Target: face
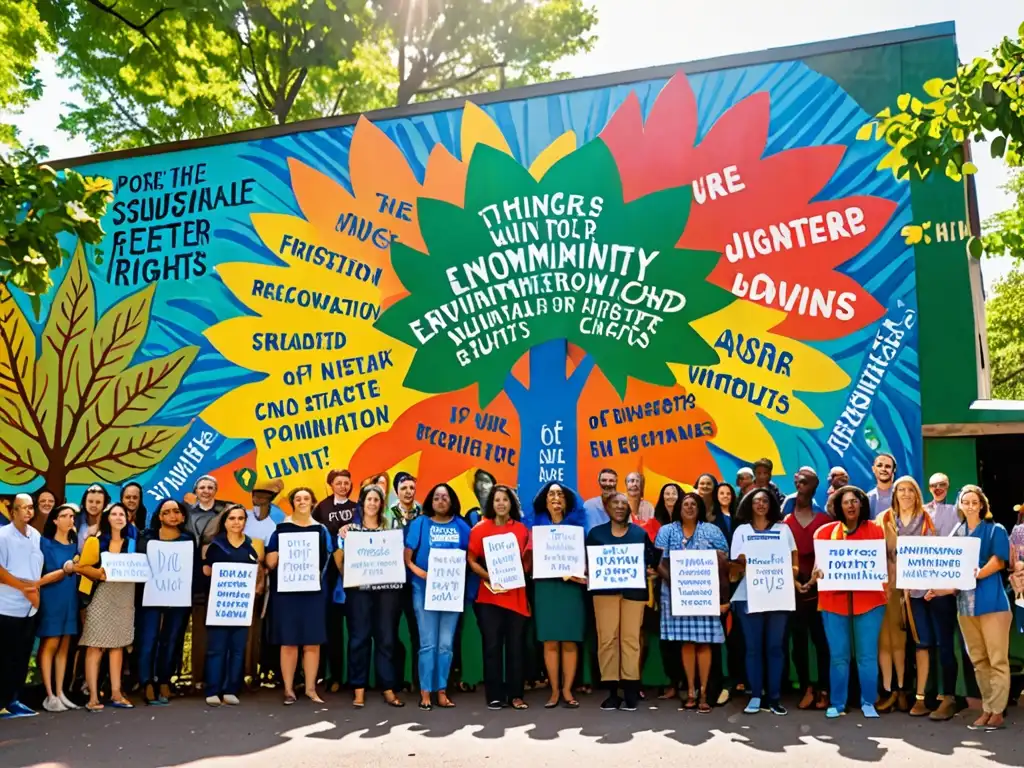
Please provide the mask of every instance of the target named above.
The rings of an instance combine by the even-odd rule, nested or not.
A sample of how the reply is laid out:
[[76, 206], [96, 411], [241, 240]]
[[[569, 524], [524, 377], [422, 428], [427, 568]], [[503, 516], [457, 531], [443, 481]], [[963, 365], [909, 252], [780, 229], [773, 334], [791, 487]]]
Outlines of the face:
[[201, 504], [208, 506], [214, 503], [217, 486], [212, 480], [201, 480], [196, 487], [196, 494]]
[[547, 492], [546, 497], [546, 508], [549, 513], [562, 513], [565, 509], [565, 495], [563, 489], [557, 485], [552, 485]]
[[855, 493], [847, 491], [841, 500], [841, 508], [842, 514], [847, 523], [853, 525], [859, 518], [861, 510], [861, 504], [859, 499]]
[[178, 528], [182, 523], [184, 518], [182, 513], [178, 504], [174, 502], [167, 502], [159, 509], [159, 519], [162, 525], [172, 528]]
[[626, 479], [626, 486], [627, 492], [632, 498], [640, 495], [642, 486], [641, 477], [638, 473], [630, 473]]
[[754, 478], [749, 474], [743, 473], [741, 474], [737, 474], [736, 481], [737, 485], [742, 491], [754, 483]]
[[976, 492], [968, 491], [961, 495], [960, 500], [960, 508], [966, 517], [980, 517], [983, 506], [981, 499]]
[[947, 477], [943, 476], [932, 477], [929, 488], [935, 500], [940, 503], [945, 501], [947, 497], [949, 489], [949, 481]]
[[347, 498], [351, 491], [352, 485], [351, 478], [343, 475], [337, 475], [331, 483], [331, 487], [334, 494], [340, 498]]
[[682, 519], [687, 522], [691, 522], [696, 520], [698, 516], [698, 506], [696, 500], [692, 497], [687, 496], [683, 498], [681, 509]]
[[706, 497], [711, 495], [714, 491], [714, 482], [710, 476], [704, 475], [699, 478], [696, 488], [697, 492], [702, 496]]
[[363, 504], [364, 513], [374, 517], [379, 515], [381, 510], [381, 503], [379, 495], [371, 492], [366, 494]]
[[598, 480], [600, 488], [604, 492], [614, 491], [617, 487], [617, 475], [612, 472], [602, 472], [599, 476]]
[[768, 515], [770, 509], [770, 505], [766, 494], [762, 493], [757, 493], [752, 502], [752, 509], [755, 516], [764, 517]]
[[916, 506], [917, 495], [912, 486], [905, 482], [898, 485], [895, 490], [895, 496], [901, 508], [910, 509]]
[[415, 495], [416, 485], [415, 480], [407, 479], [401, 482], [398, 487], [398, 497], [402, 504], [409, 506], [413, 503]]
[[771, 480], [772, 474], [768, 468], [763, 466], [757, 466], [754, 470], [755, 483], [760, 486], [767, 486]]
[[812, 489], [813, 485], [813, 481], [811, 477], [804, 473], [797, 473], [794, 479], [794, 483], [798, 491], [809, 493]]
[[489, 496], [494, 486], [494, 480], [490, 476], [481, 473], [476, 476], [474, 484], [474, 491], [478, 500], [483, 504]]
[[31, 521], [34, 515], [35, 509], [34, 501], [29, 496], [19, 495], [14, 500], [12, 511], [12, 521], [15, 521], [27, 523]]
[[297, 512], [309, 512], [312, 507], [312, 495], [307, 491], [303, 490], [298, 492], [293, 496], [292, 503], [293, 509]]
[[844, 470], [833, 475], [831, 480], [831, 484], [834, 489], [837, 489], [849, 483], [849, 476]]
[[608, 513], [611, 520], [620, 524], [625, 522], [629, 519], [630, 509], [626, 497], [621, 494], [617, 494], [610, 499], [608, 506]]
[[435, 513], [442, 515], [447, 515], [451, 509], [451, 498], [447, 488], [441, 487], [435, 490], [432, 501], [432, 506]]
[[45, 492], [39, 495], [37, 503], [37, 508], [40, 513], [47, 516], [56, 504], [56, 498], [51, 492]]
[[733, 498], [733, 490], [726, 485], [722, 485], [718, 490], [717, 497], [718, 502], [722, 507], [727, 508], [731, 505]]
[[495, 512], [498, 517], [505, 517], [509, 515], [512, 505], [511, 500], [505, 491], [499, 490], [494, 493], [493, 506]]
[[124, 509], [120, 507], [114, 507], [109, 514], [109, 523], [112, 531], [121, 531], [127, 526], [128, 522], [126, 513]]
[[679, 499], [679, 493], [676, 487], [672, 486], [668, 486], [664, 489], [663, 498], [667, 509], [674, 509]]
[[64, 509], [57, 515], [56, 522], [57, 530], [65, 534], [73, 528], [75, 520], [75, 515], [72, 509]]
[[225, 529], [228, 533], [236, 535], [243, 532], [246, 522], [246, 514], [244, 510], [240, 508], [235, 508], [229, 512], [225, 521]]
[[892, 481], [895, 469], [895, 463], [889, 456], [877, 456], [872, 467], [873, 473], [877, 481], [881, 483], [887, 483]]
[[141, 494], [139, 488], [136, 486], [129, 486], [123, 490], [121, 498], [122, 502], [129, 511], [133, 512], [137, 510], [141, 502]]
[[270, 505], [273, 499], [273, 495], [265, 491], [253, 491], [252, 496], [252, 500], [255, 507], [265, 507]]
[[98, 491], [94, 491], [86, 494], [85, 501], [85, 508], [87, 513], [92, 516], [96, 516], [102, 512], [104, 500], [104, 495]]

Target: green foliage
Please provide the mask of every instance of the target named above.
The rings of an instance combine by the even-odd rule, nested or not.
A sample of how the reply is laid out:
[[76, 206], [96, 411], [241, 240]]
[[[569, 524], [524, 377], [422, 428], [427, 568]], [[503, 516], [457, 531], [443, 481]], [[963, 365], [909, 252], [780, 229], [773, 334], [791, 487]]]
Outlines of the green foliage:
[[[42, 92], [42, 84], [35, 63], [40, 52], [55, 52], [53, 40], [34, 3], [23, 0], [0, 0], [0, 104], [0, 112], [16, 113], [32, 101], [38, 99]], [[0, 122], [0, 144], [17, 145], [17, 132], [12, 125]]]
[[85, 177], [69, 168], [60, 173], [48, 166], [39, 164], [36, 153], [46, 153], [45, 146], [33, 149], [16, 150], [6, 158], [0, 157], [0, 283], [10, 283], [35, 296], [46, 292], [52, 286], [49, 271], [59, 267], [69, 254], [60, 244], [58, 236], [70, 235], [87, 244], [98, 244], [104, 236], [100, 221], [113, 197], [111, 180], [97, 177]]
[[983, 238], [985, 252], [994, 255], [1008, 255], [1019, 264], [1024, 262], [1024, 171], [1017, 170], [1012, 173], [1009, 182], [1002, 188], [1012, 196], [1011, 208], [992, 216], [984, 222], [985, 234]]
[[992, 391], [993, 398], [1024, 400], [1024, 271], [1014, 270], [994, 285], [994, 293], [986, 305], [987, 331], [989, 349]]
[[[604, 142], [593, 141], [560, 160], [538, 181], [511, 156], [481, 144], [470, 158], [464, 207], [426, 198], [419, 201], [419, 222], [429, 256], [396, 242], [392, 246], [392, 263], [399, 279], [412, 293], [384, 311], [374, 326], [417, 349], [405, 385], [423, 392], [451, 392], [478, 382], [481, 405], [486, 405], [502, 390], [508, 372], [528, 349], [549, 339], [565, 339], [585, 349], [620, 395], [624, 395], [628, 376], [657, 385], [672, 386], [677, 379], [666, 363], [714, 365], [719, 357], [689, 323], [734, 301], [731, 294], [705, 280], [720, 257], [716, 253], [676, 249], [691, 209], [690, 187], [663, 190], [625, 204], [616, 162]], [[582, 207], [538, 215], [504, 216], [504, 202], [550, 198], [553, 206], [576, 195]], [[584, 307], [584, 300], [617, 304], [615, 310]], [[456, 341], [459, 328], [469, 329], [470, 340]], [[654, 305], [644, 299], [649, 293], [658, 299]], [[447, 324], [438, 330], [436, 320]]]

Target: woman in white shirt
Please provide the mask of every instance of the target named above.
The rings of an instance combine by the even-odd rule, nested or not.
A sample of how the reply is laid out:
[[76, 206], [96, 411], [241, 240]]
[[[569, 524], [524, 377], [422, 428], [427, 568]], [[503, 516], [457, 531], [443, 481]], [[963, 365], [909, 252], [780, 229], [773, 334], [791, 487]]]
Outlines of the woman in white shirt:
[[[790, 611], [779, 610], [752, 613], [748, 609], [748, 585], [745, 575], [732, 599], [746, 642], [746, 670], [751, 689], [751, 698], [744, 712], [748, 714], [755, 714], [763, 709], [777, 715], [786, 715], [787, 711], [780, 703], [782, 680], [787, 664], [784, 644]], [[734, 533], [731, 548], [734, 572], [743, 573], [746, 567], [748, 550], [752, 549], [751, 545], [758, 542], [774, 543], [781, 552], [790, 552], [790, 561], [795, 575], [799, 568], [797, 547], [790, 528], [782, 523], [783, 516], [777, 497], [767, 489], [755, 489], [742, 498], [735, 519], [739, 524]], [[765, 674], [763, 657], [767, 653], [767, 678]], [[762, 705], [762, 693], [766, 697]]]

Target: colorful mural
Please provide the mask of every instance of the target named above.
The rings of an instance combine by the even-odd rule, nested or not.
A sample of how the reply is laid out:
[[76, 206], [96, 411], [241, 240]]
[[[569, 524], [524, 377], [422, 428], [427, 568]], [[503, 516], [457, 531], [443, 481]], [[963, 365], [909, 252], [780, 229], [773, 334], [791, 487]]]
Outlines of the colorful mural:
[[114, 178], [116, 193], [101, 254], [79, 250], [37, 321], [23, 297], [0, 289], [0, 477], [7, 490], [46, 484], [75, 496], [92, 479], [113, 485], [138, 478], [151, 498], [186, 494], [201, 472], [217, 473], [225, 496], [244, 493], [260, 478], [321, 489], [328, 468], [349, 467], [357, 481], [406, 469], [419, 476], [421, 494], [434, 482], [455, 480], [468, 494], [479, 469], [529, 495], [552, 478], [594, 495], [599, 468], [644, 471], [652, 498], [666, 478], [688, 485], [703, 471], [731, 481], [737, 468], [768, 456], [784, 490], [797, 467], [844, 465], [866, 485], [871, 453], [887, 448], [902, 466], [920, 474], [922, 455], [913, 247], [900, 232], [914, 223], [908, 186], [884, 167], [887, 146], [855, 139], [870, 115], [835, 82], [800, 62], [782, 62], [450, 110], [253, 141], [96, 163], [86, 170]]

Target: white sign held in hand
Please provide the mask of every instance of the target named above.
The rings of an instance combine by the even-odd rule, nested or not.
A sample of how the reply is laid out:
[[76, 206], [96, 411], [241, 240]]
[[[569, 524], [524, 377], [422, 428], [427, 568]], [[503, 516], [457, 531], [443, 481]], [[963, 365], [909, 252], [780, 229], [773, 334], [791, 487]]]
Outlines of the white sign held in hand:
[[542, 579], [576, 577], [584, 578], [586, 574], [586, 554], [584, 529], [580, 526], [570, 525], [560, 526], [537, 526], [532, 529], [533, 545], [533, 579]]
[[975, 570], [978, 566], [981, 539], [974, 537], [900, 536], [897, 540], [897, 589], [971, 590], [976, 588]]
[[466, 551], [459, 549], [431, 549], [429, 553], [426, 584], [425, 602], [424, 609], [430, 611], [463, 612], [465, 599], [466, 563]]
[[151, 576], [147, 555], [140, 553], [133, 553], [117, 554], [104, 551], [101, 555], [101, 568], [105, 571], [106, 581], [114, 583], [123, 582], [132, 582], [137, 583], [146, 582]]
[[321, 590], [319, 556], [320, 534], [317, 530], [313, 532], [303, 532], [283, 533], [278, 535], [279, 558], [277, 583], [279, 592], [304, 592]]
[[491, 586], [496, 590], [505, 591], [526, 587], [526, 582], [518, 540], [513, 533], [488, 536], [483, 539], [486, 566]]
[[590, 591], [632, 589], [647, 589], [646, 563], [644, 559], [645, 549], [644, 544], [627, 544], [625, 545], [593, 545], [587, 547], [589, 582]]
[[252, 621], [258, 568], [256, 564], [242, 563], [215, 563], [212, 568], [211, 586], [205, 623], [209, 626], [250, 626]]
[[353, 587], [389, 584], [404, 584], [406, 580], [406, 569], [404, 561], [403, 531], [397, 529], [382, 531], [349, 531], [344, 540], [344, 566], [343, 583], [346, 588]]
[[664, 586], [671, 589], [671, 612], [673, 616], [719, 616], [721, 603], [718, 558], [717, 551], [697, 550], [674, 550], [669, 553], [671, 584]]
[[192, 541], [176, 541], [172, 542], [152, 540], [147, 543], [147, 555], [152, 576], [146, 583], [143, 594], [142, 605], [149, 607], [192, 607], [192, 582], [195, 547]]
[[886, 555], [886, 544], [884, 540], [853, 541], [845, 540], [814, 540], [816, 566], [824, 575], [817, 583], [819, 591], [883, 591], [888, 575]]

